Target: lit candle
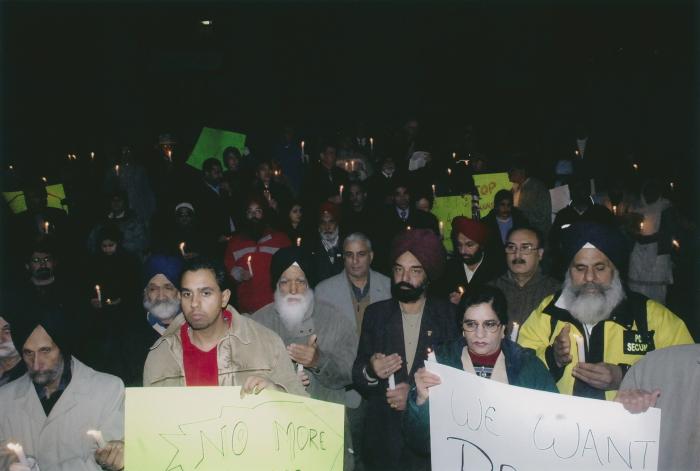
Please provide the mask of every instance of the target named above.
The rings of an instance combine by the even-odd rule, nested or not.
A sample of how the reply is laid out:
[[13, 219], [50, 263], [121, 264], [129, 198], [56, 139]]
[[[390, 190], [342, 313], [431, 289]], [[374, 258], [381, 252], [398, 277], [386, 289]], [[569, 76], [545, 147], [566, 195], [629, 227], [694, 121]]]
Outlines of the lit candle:
[[301, 363], [297, 363], [297, 373], [303, 373], [304, 369], [304, 367]]
[[453, 159], [456, 159], [456, 152], [453, 152], [452, 155]]
[[463, 286], [458, 286], [458, 294], [459, 292], [460, 296], [463, 296], [465, 291]]
[[575, 155], [578, 156], [580, 155], [578, 148], [576, 151], [575, 149]]
[[6, 447], [15, 453], [21, 465], [29, 467], [29, 463], [21, 445], [17, 443], [8, 443]]
[[439, 221], [439, 231], [441, 236], [444, 235], [444, 223], [443, 221]]
[[339, 194], [342, 199], [343, 194], [344, 186], [344, 185], [340, 185], [339, 188]]
[[470, 160], [464, 160], [465, 166], [469, 166]]
[[14, 170], [14, 169], [13, 165], [9, 165], [9, 169], [10, 171]]
[[395, 390], [396, 388], [395, 379], [395, 375], [392, 373], [389, 377], [388, 379], [389, 387], [390, 390]]
[[448, 176], [451, 176], [452, 171], [451, 168], [448, 168], [447, 170]]
[[410, 225], [409, 225], [405, 228], [410, 231], [412, 229]]
[[672, 244], [676, 249], [680, 249], [680, 245], [678, 241], [679, 240], [674, 239], [672, 240]]
[[68, 154], [68, 156], [67, 156], [69, 161], [72, 160], [72, 154]]
[[91, 160], [94, 160], [95, 156], [95, 153], [93, 152], [90, 153]]
[[247, 259], [247, 264], [251, 277], [253, 276], [252, 263], [252, 255], [249, 255]]
[[301, 246], [302, 238], [300, 237], [299, 236], [296, 240], [296, 246], [299, 247]]
[[47, 183], [47, 178], [43, 176], [41, 178], [44, 183]]
[[180, 251], [183, 257], [185, 256], [185, 243], [184, 241], [180, 243], [179, 246]]
[[347, 161], [344, 162], [345, 171], [348, 171], [349, 166], [349, 162]]
[[305, 142], [302, 140], [300, 145], [301, 149], [301, 156], [303, 162], [304, 158], [305, 152], [304, 153], [305, 146]]
[[583, 337], [577, 334], [574, 334], [574, 338], [577, 345], [578, 353], [578, 361], [581, 362], [585, 362], [585, 353], [584, 342]]
[[613, 213], [616, 217], [617, 213], [617, 206], [615, 205], [612, 206], [613, 212]]
[[642, 222], [644, 221], [640, 222], [640, 231], [641, 233], [644, 229], [644, 222]]
[[166, 153], [167, 155], [168, 160], [171, 162], [172, 162], [172, 150], [170, 149], [168, 149]]
[[373, 152], [374, 144], [374, 140], [371, 136], [369, 139], [370, 147], [370, 152]]
[[633, 166], [633, 167], [635, 171], [639, 169], [638, 164], [634, 163]]
[[101, 304], [102, 299], [100, 286], [99, 285], [95, 285], [95, 290], [98, 302], [100, 302]]
[[44, 224], [44, 230], [45, 234], [49, 234], [49, 227], [50, 223], [47, 221], [45, 221]]
[[427, 351], [427, 357], [428, 361], [436, 362], [436, 357], [434, 351], [430, 348], [428, 348]]
[[670, 186], [671, 190], [674, 190], [674, 182], [670, 182]]
[[437, 196], [436, 195], [436, 185], [434, 184], [431, 185], [432, 189], [433, 197]]
[[351, 160], [350, 163], [350, 168], [351, 172], [354, 172], [354, 164], [355, 164], [354, 160]]
[[519, 325], [517, 322], [513, 322], [510, 338], [511, 341], [516, 342], [517, 340], [518, 335], [519, 331]]
[[107, 444], [103, 437], [102, 432], [98, 430], [88, 430], [86, 433], [93, 438], [96, 442], [99, 449], [100, 449], [104, 448]]
[[119, 165], [115, 165], [115, 173], [118, 178], [119, 175]]

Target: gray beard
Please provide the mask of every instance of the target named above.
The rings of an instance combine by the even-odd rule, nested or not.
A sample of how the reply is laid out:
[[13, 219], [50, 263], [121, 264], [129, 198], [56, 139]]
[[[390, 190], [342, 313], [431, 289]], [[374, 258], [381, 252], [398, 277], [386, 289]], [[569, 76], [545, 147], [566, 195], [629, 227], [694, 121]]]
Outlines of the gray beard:
[[180, 301], [178, 299], [150, 302], [144, 293], [143, 307], [151, 314], [161, 321], [171, 320], [178, 315], [181, 309]]
[[44, 387], [55, 381], [57, 379], [62, 375], [64, 366], [64, 359], [61, 353], [59, 361], [55, 368], [46, 371], [40, 372], [34, 372], [30, 371], [29, 375], [34, 384], [39, 386]]
[[[289, 332], [296, 330], [303, 320], [304, 316], [314, 301], [314, 294], [312, 289], [308, 288], [304, 295], [282, 295], [278, 288], [274, 294], [274, 300], [275, 308], [279, 315], [282, 322]], [[295, 298], [301, 298], [301, 302], [295, 303], [289, 303], [288, 300], [290, 297]]]
[[0, 361], [12, 358], [19, 355], [12, 341], [9, 340], [0, 344]]
[[[567, 271], [562, 291], [562, 297], [571, 315], [583, 324], [594, 325], [601, 321], [608, 319], [614, 308], [623, 301], [626, 297], [618, 272], [616, 271], [609, 286], [600, 285], [586, 284], [578, 286], [573, 286], [569, 273]], [[587, 292], [583, 290], [590, 285], [595, 286], [596, 292]]]

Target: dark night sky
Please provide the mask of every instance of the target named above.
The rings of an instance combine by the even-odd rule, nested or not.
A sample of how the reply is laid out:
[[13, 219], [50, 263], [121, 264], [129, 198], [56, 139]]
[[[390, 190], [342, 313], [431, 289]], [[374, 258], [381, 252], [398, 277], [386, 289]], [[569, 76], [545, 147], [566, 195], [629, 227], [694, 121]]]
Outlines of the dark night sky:
[[[470, 121], [477, 124], [485, 151], [496, 153], [522, 148], [539, 151], [577, 117], [590, 118], [593, 131], [625, 152], [633, 151], [647, 158], [688, 162], [693, 151], [698, 78], [696, 14], [692, 8], [678, 4], [561, 7], [544, 3], [525, 6], [487, 2], [452, 3], [296, 4], [259, 3], [199, 5], [177, 3], [65, 4], [32, 2], [2, 4], [2, 148], [5, 162], [39, 158], [60, 160], [69, 152], [107, 151], [122, 141], [147, 147], [161, 131], [174, 131], [185, 143], [194, 139], [202, 125], [245, 131], [260, 149], [266, 146], [284, 121], [292, 121], [306, 135], [328, 134], [362, 117], [377, 133], [414, 114], [441, 139], [452, 128]], [[214, 28], [204, 29], [198, 22], [204, 17], [214, 20]]]

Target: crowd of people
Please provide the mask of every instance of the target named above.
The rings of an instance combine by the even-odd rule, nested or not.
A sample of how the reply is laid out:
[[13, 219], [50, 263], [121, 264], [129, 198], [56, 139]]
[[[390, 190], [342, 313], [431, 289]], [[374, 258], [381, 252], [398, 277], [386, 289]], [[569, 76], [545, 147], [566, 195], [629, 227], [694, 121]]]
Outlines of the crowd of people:
[[[663, 409], [659, 469], [699, 469], [700, 443], [690, 430], [700, 421], [697, 411], [682, 411], [698, 394], [700, 352], [682, 318], [665, 307], [683, 220], [668, 198], [669, 184], [653, 177], [607, 178], [584, 130], [575, 134], [570, 151], [551, 166], [551, 175], [536, 177], [531, 159], [516, 154], [501, 162], [489, 161], [468, 138], [460, 156], [437, 157], [420, 137], [417, 121], [408, 121], [394, 143], [379, 153], [368, 135], [320, 143], [313, 157], [287, 128], [282, 142], [268, 158], [257, 157], [250, 149], [230, 147], [195, 168], [184, 163], [173, 136], [161, 135], [152, 159], [138, 161], [128, 145], [101, 171], [89, 161], [62, 174], [69, 210], [49, 206], [51, 184], [34, 173], [20, 180], [26, 208], [14, 215], [5, 205], [4, 251], [7, 258], [0, 316], [0, 441], [21, 443], [27, 460], [3, 446], [0, 452], [0, 470], [119, 470], [124, 468], [124, 386], [240, 386], [243, 395], [273, 389], [345, 405], [345, 470], [430, 470], [429, 392], [441, 379], [423, 367], [431, 351], [439, 362], [499, 382], [557, 393], [621, 402], [635, 413], [658, 403]], [[430, 211], [437, 196], [472, 195], [469, 215], [441, 221]], [[514, 189], [498, 191], [492, 201], [480, 200], [473, 174], [506, 171]], [[571, 202], [553, 215], [549, 186], [567, 184]], [[98, 197], [105, 201], [101, 215], [90, 212]], [[98, 439], [86, 434], [87, 429], [101, 432]], [[679, 445], [680, 433], [692, 437]], [[683, 372], [672, 372], [683, 361]]]

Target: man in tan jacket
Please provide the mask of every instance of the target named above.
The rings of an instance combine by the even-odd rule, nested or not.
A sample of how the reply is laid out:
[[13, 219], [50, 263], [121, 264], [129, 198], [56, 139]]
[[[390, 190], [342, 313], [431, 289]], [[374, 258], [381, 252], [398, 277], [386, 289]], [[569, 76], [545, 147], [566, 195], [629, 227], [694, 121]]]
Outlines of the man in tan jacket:
[[306, 396], [300, 380], [295, 373], [282, 340], [277, 334], [255, 322], [242, 316], [228, 304], [231, 292], [224, 288], [224, 270], [209, 260], [197, 257], [189, 261], [184, 268], [181, 281], [181, 300], [183, 314], [177, 317], [162, 336], [151, 348], [144, 367], [144, 386], [210, 386], [215, 385], [242, 386], [242, 393], [257, 393], [266, 388], [274, 389], [294, 394]]

